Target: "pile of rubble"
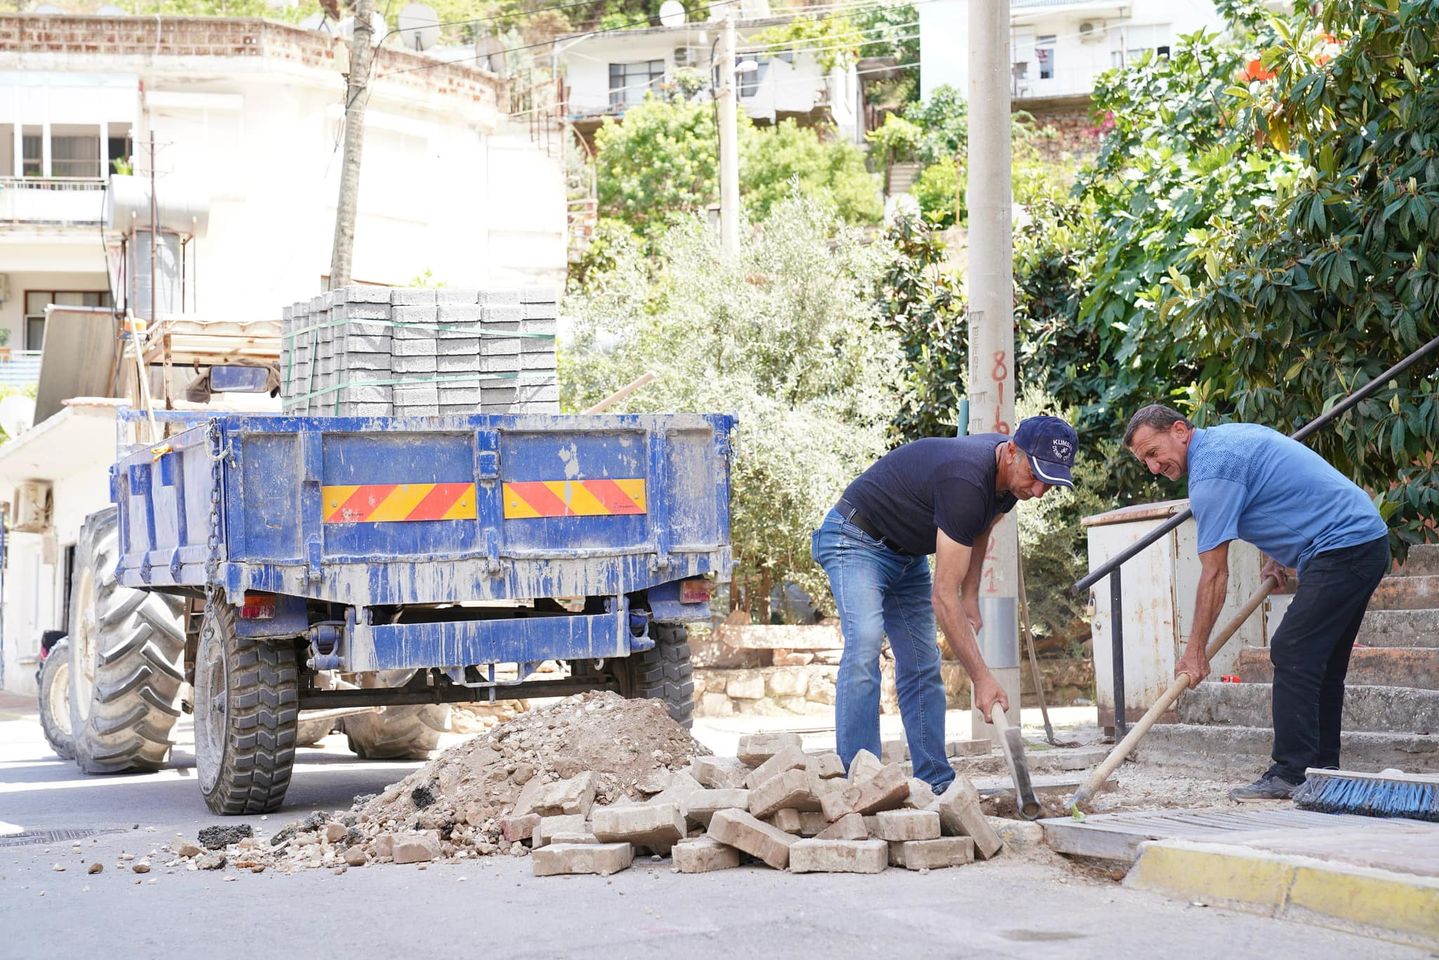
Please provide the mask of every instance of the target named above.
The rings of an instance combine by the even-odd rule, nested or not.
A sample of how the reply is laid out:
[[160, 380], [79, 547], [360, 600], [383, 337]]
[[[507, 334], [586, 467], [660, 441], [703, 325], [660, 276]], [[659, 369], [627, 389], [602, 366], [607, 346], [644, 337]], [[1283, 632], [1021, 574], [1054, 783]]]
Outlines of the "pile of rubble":
[[805, 753], [798, 734], [758, 734], [742, 738], [737, 758], [714, 757], [668, 716], [661, 701], [624, 699], [613, 693], [595, 691], [528, 712], [446, 752], [377, 795], [357, 798], [351, 809], [334, 814], [318, 813], [261, 840], [244, 825], [206, 828], [195, 843], [172, 844], [173, 866], [289, 871], [320, 868], [342, 871], [375, 863], [421, 863], [496, 855], [533, 856], [535, 874], [612, 873], [629, 865], [637, 852], [671, 857], [679, 872], [700, 872], [736, 866], [746, 857], [792, 872], [876, 872], [892, 865], [925, 870], [996, 856], [1003, 845], [981, 809], [978, 792], [963, 774], [938, 798], [923, 781], [910, 778], [900, 761], [886, 762], [862, 751], [846, 771], [834, 752]]

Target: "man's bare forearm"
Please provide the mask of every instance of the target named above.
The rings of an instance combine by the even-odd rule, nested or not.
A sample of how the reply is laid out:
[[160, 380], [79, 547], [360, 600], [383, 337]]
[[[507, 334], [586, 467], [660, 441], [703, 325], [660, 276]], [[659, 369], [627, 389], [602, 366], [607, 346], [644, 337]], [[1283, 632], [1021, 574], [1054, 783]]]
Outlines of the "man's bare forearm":
[[972, 628], [961, 610], [958, 596], [945, 596], [937, 591], [932, 597], [934, 609], [947, 645], [953, 658], [958, 660], [973, 681], [988, 674], [989, 670], [982, 657]]
[[991, 533], [987, 530], [975, 538], [971, 553], [971, 561], [962, 582], [962, 594], [965, 599], [977, 602], [982, 574], [982, 569]]
[[1228, 569], [1222, 569], [1213, 572], [1207, 571], [1202, 574], [1196, 592], [1194, 619], [1188, 643], [1191, 648], [1205, 649], [1210, 635], [1223, 607], [1227, 593]]

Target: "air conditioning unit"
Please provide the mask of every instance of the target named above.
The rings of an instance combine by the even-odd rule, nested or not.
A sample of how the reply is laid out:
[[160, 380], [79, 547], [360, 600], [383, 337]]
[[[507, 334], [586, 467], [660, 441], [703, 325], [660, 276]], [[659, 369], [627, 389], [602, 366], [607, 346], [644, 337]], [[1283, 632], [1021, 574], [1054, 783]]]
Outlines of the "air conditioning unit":
[[43, 481], [26, 481], [17, 485], [14, 496], [10, 529], [17, 532], [41, 533], [51, 526], [52, 510], [52, 492], [50, 483]]
[[1107, 31], [1107, 25], [1105, 21], [1099, 20], [1083, 20], [1078, 25], [1078, 35], [1081, 43], [1092, 43], [1097, 42], [1104, 37]]
[[676, 47], [673, 52], [674, 65], [678, 68], [682, 68], [694, 66], [698, 60], [698, 52], [695, 48], [687, 47]]

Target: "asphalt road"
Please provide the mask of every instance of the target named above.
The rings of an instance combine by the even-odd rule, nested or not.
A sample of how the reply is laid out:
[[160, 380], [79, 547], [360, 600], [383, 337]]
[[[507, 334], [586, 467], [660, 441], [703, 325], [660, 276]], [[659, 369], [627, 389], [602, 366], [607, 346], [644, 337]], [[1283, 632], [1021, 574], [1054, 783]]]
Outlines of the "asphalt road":
[[[158, 774], [91, 778], [50, 754], [31, 710], [0, 704], [0, 958], [344, 958], [431, 955], [524, 958], [826, 957], [1106, 958], [1184, 958], [1303, 956], [1308, 960], [1432, 956], [1426, 951], [1384, 944], [1360, 936], [1163, 899], [1050, 859], [1011, 858], [923, 874], [894, 869], [877, 876], [793, 875], [755, 866], [697, 876], [676, 875], [666, 861], [643, 861], [613, 877], [533, 878], [528, 859], [500, 857], [420, 868], [388, 864], [352, 869], [343, 875], [316, 870], [293, 875], [190, 871], [165, 867], [162, 855], [144, 877], [116, 865], [122, 852], [142, 855], [214, 822], [198, 796], [189, 746], [183, 740], [171, 768]], [[320, 749], [302, 749], [285, 809], [267, 818], [245, 818], [263, 835], [313, 810], [346, 808], [355, 794], [375, 792], [413, 768], [414, 764], [360, 762], [333, 736]], [[15, 831], [106, 831], [80, 838], [16, 844]], [[104, 872], [85, 872], [96, 861]]]

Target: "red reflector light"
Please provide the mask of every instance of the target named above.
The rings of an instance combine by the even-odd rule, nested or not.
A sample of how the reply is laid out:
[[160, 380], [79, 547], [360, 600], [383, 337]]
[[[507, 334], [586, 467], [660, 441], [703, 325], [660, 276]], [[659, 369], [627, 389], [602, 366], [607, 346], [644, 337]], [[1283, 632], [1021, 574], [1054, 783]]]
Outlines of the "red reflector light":
[[269, 593], [246, 592], [240, 611], [240, 619], [251, 620], [266, 620], [274, 618], [276, 607], [276, 595]]
[[682, 603], [706, 603], [710, 601], [712, 594], [711, 582], [707, 579], [689, 579], [681, 581], [680, 593]]

